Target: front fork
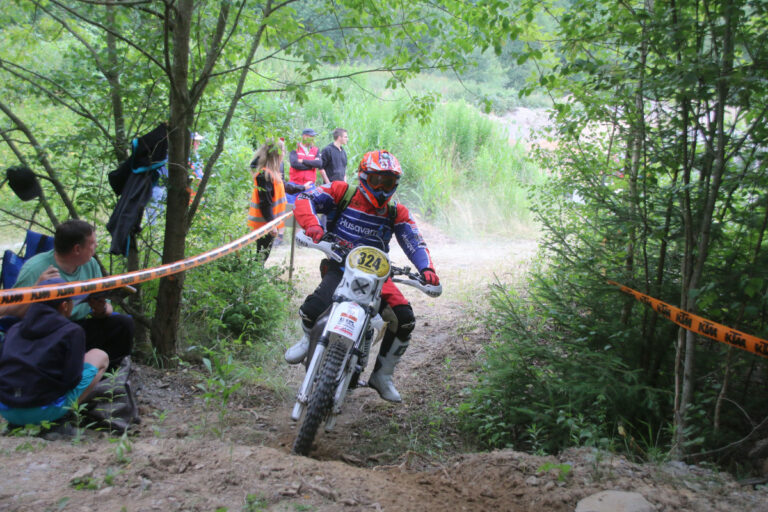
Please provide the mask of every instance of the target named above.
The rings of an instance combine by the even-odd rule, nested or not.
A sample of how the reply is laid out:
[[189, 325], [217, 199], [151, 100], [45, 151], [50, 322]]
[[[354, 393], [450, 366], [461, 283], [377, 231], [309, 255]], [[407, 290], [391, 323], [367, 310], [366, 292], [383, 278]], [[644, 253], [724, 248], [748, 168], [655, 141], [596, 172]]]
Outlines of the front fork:
[[327, 336], [325, 331], [316, 345], [313, 355], [304, 378], [297, 394], [297, 400], [293, 408], [291, 416], [292, 420], [298, 421], [309, 399], [309, 394], [319, 365], [327, 345]]
[[[331, 335], [340, 337], [354, 345], [347, 350], [347, 357], [340, 369], [340, 374], [337, 378], [338, 383], [334, 396], [333, 409], [324, 429], [329, 432], [335, 425], [336, 417], [340, 412], [352, 377], [356, 372], [360, 352], [355, 347], [359, 349], [361, 339], [368, 340], [362, 353], [363, 357], [368, 354], [370, 341], [368, 320], [371, 316], [362, 307], [354, 303], [345, 302], [334, 304], [322, 334], [316, 345], [313, 355], [297, 395], [297, 400], [292, 411], [291, 418], [295, 421], [299, 420], [309, 400], [315, 378]], [[357, 319], [354, 326], [350, 331], [349, 324], [338, 320], [351, 317]], [[344, 334], [338, 329], [342, 323], [344, 327]], [[354, 336], [348, 338], [347, 333]]]

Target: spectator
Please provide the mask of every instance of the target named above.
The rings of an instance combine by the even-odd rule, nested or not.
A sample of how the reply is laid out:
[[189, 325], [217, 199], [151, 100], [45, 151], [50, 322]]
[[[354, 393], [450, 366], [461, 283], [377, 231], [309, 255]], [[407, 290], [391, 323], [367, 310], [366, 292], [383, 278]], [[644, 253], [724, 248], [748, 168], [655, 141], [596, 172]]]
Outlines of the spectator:
[[[94, 257], [97, 244], [95, 231], [92, 225], [82, 220], [73, 219], [60, 224], [56, 229], [54, 236], [54, 250], [39, 253], [25, 262], [20, 271], [15, 288], [34, 286], [48, 279], [61, 278], [66, 282], [83, 281], [102, 277], [101, 269]], [[130, 316], [114, 313], [110, 302], [104, 297], [90, 296], [87, 300], [74, 306], [70, 319], [85, 329], [86, 350], [99, 349], [108, 354], [111, 368], [117, 367], [123, 357], [131, 353], [134, 329], [134, 322]], [[30, 308], [30, 304], [20, 304], [0, 307], [0, 316], [9, 315], [24, 317]]]
[[343, 147], [348, 141], [348, 131], [342, 128], [338, 128], [333, 131], [333, 142], [324, 148], [321, 153], [322, 165], [329, 181], [345, 181], [347, 161], [347, 155]]
[[[318, 148], [314, 144], [314, 138], [317, 134], [312, 128], [303, 130], [301, 142], [298, 143], [297, 149], [290, 152], [289, 159], [290, 164], [289, 175], [289, 183], [310, 188], [306, 185], [314, 185], [317, 178], [317, 170], [319, 169], [323, 178], [324, 183], [330, 182], [325, 172], [322, 168], [322, 160], [320, 157]], [[296, 194], [288, 194], [288, 202], [293, 204]]]
[[[314, 186], [314, 183], [307, 183], [300, 185], [289, 182], [285, 182], [284, 163], [284, 159], [281, 157], [285, 149], [284, 138], [280, 137], [278, 143], [281, 151], [280, 172], [280, 177], [285, 189], [286, 195], [295, 195]], [[264, 162], [267, 156], [261, 152], [267, 146], [263, 145], [255, 152], [249, 166], [250, 171], [253, 178], [260, 167], [259, 164]]]
[[[74, 302], [71, 297], [30, 304], [22, 320], [9, 329], [0, 356], [0, 414], [12, 425], [40, 424], [44, 421], [52, 422], [59, 419], [75, 406], [85, 400], [102, 377], [109, 362], [107, 354], [99, 349], [86, 350], [86, 334], [82, 327], [68, 319], [74, 308]], [[41, 285], [67, 283], [64, 279], [54, 278], [41, 281]]]
[[[286, 210], [286, 195], [280, 172], [280, 164], [282, 163], [284, 147], [282, 141], [267, 140], [256, 152], [250, 164], [250, 169], [253, 180], [253, 187], [248, 216], [248, 225], [251, 230], [257, 229], [272, 221]], [[281, 222], [278, 226], [274, 226], [269, 233], [256, 240], [257, 251], [264, 261], [268, 258], [274, 241], [278, 236], [279, 230], [285, 226]], [[298, 188], [303, 191], [303, 186]]]

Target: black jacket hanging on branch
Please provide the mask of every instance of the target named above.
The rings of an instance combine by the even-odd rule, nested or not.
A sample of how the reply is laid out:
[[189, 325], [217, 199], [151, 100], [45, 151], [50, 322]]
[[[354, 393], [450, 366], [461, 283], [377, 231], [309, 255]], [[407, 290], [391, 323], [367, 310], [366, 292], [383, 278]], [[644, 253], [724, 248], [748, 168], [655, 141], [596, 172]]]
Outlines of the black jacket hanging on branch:
[[120, 197], [107, 224], [107, 229], [112, 236], [112, 242], [109, 253], [127, 255], [131, 244], [131, 237], [139, 232], [144, 208], [151, 197], [152, 187], [158, 178], [158, 169], [166, 164], [168, 148], [167, 125], [163, 123], [152, 131], [132, 141], [131, 155], [107, 176], [114, 192]]

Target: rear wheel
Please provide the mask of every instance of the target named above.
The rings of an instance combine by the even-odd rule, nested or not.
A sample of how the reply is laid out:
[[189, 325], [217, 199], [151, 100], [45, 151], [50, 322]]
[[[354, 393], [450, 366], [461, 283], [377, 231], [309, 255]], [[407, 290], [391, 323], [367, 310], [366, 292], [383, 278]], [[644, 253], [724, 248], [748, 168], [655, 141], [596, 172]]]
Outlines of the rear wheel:
[[346, 346], [336, 341], [331, 343], [323, 355], [323, 362], [305, 412], [303, 420], [293, 446], [293, 452], [300, 455], [308, 455], [318, 428], [322, 422], [326, 420], [332, 409], [334, 393], [337, 383], [337, 377], [346, 352]]

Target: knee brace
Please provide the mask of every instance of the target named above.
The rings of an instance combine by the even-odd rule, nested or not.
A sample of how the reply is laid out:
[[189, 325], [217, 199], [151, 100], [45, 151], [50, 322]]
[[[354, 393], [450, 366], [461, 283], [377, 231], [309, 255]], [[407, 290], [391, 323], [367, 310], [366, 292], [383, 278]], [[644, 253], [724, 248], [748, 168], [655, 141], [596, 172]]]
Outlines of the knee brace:
[[398, 325], [396, 333], [396, 337], [405, 342], [409, 340], [412, 332], [415, 327], [415, 318], [412, 307], [408, 304], [393, 307], [392, 309], [396, 316], [398, 321]]
[[391, 309], [397, 319], [397, 325], [396, 330], [386, 329], [381, 345], [382, 353], [387, 353], [395, 338], [397, 338], [406, 343], [410, 340], [410, 336], [415, 326], [415, 318], [411, 306], [407, 304], [393, 307]]
[[321, 312], [322, 311], [318, 311], [318, 304], [313, 304], [309, 297], [299, 309], [299, 315], [306, 329], [311, 329], [314, 325]]

